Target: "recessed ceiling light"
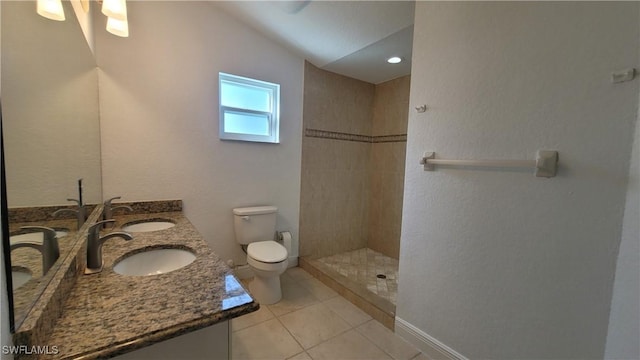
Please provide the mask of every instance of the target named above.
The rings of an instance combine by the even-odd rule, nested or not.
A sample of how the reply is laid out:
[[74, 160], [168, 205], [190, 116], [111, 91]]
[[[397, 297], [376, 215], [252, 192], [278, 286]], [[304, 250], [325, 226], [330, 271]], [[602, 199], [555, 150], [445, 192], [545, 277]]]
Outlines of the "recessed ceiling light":
[[401, 62], [402, 60], [402, 58], [395, 56], [387, 59], [387, 62], [391, 64], [396, 64]]

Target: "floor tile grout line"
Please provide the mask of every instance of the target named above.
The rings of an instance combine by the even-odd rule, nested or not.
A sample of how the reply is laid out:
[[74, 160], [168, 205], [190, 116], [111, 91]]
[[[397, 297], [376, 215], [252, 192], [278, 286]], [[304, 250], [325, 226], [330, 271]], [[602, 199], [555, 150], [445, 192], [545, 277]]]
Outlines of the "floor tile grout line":
[[[361, 326], [370, 321], [377, 321], [374, 319], [370, 320], [357, 326], [353, 326], [350, 328], [340, 332], [321, 342], [313, 346], [308, 349], [304, 349], [304, 347], [302, 347], [309, 357], [313, 359], [309, 353], [308, 355], [308, 350], [311, 350], [344, 334], [350, 331], [354, 331], [361, 336], [366, 342], [371, 344], [375, 347], [394, 360], [398, 360], [395, 357], [380, 347], [374, 342], [368, 338], [360, 331], [357, 328]], [[410, 360], [416, 357], [414, 355]], [[416, 354], [417, 357], [420, 354]], [[347, 325], [351, 326], [350, 324]], [[286, 330], [286, 325], [285, 328]]]
[[331, 340], [340, 336], [352, 330], [356, 331], [355, 330], [353, 327], [342, 331], [332, 336], [313, 346], [308, 349], [305, 349], [305, 351], [307, 351], [317, 347], [327, 342], [331, 341]]
[[[366, 336], [364, 331], [358, 329], [363, 326], [367, 323], [371, 321], [367, 321], [359, 326], [354, 328], [355, 330], [372, 343], [382, 351], [393, 359], [396, 360], [403, 360], [401, 359], [396, 359], [392, 354], [376, 344], [375, 342], [371, 340]], [[407, 342], [408, 345], [413, 347], [416, 352], [417, 350], [417, 354], [416, 354], [407, 360], [412, 360], [414, 359], [422, 353], [420, 350], [411, 344]], [[395, 338], [396, 337], [398, 336], [393, 331], [392, 334]], [[377, 321], [374, 319], [370, 320], [373, 321]]]
[[[321, 304], [331, 311], [336, 312], [332, 310], [327, 306], [321, 303], [324, 302], [303, 285], [299, 284], [308, 279], [302, 279], [298, 280], [294, 277], [290, 275], [287, 275], [292, 279], [299, 285], [310, 293], [317, 301], [317, 303], [313, 303], [283, 314], [277, 315], [273, 314], [278, 321], [295, 341], [302, 349], [306, 354], [307, 349], [301, 344], [291, 332], [280, 318], [285, 315], [294, 313], [295, 312], [309, 307], [317, 304]], [[349, 327], [352, 325], [345, 321]], [[313, 276], [309, 279], [315, 279]], [[307, 355], [312, 356], [307, 353]], [[308, 348], [310, 349], [314, 347]]]
[[273, 319], [276, 318], [275, 314], [272, 313], [270, 309], [268, 309], [267, 305], [260, 305], [260, 307], [266, 307], [266, 308], [273, 316], [269, 318], [262, 320], [259, 321], [249, 326], [247, 326], [241, 329], [233, 330], [232, 328], [232, 333], [239, 331], [240, 331], [256, 326], [265, 322]]
[[[300, 310], [315, 304], [316, 303], [311, 303], [287, 312], [279, 315], [276, 315], [269, 307], [269, 310], [273, 313], [275, 317], [278, 317], [289, 314], [296, 311]], [[321, 303], [322, 301], [308, 289], [302, 285], [298, 283], [296, 284], [302, 287], [302, 288], [310, 293], [310, 294], [316, 301]], [[274, 305], [276, 304], [271, 304]]]
[[[373, 319], [353, 329], [357, 332], [367, 340], [375, 346], [384, 353], [388, 355], [391, 359], [397, 360], [401, 360], [400, 359], [396, 359], [394, 356], [384, 349], [376, 344], [375, 342], [370, 339], [365, 335], [363, 331], [359, 330], [360, 327], [367, 323], [371, 321], [375, 321], [377, 320]], [[410, 358], [413, 359], [413, 358], [414, 357]]]
[[303, 352], [307, 352], [305, 348], [296, 338], [286, 326], [278, 316], [277, 315], [276, 319], [287, 332], [291, 337], [300, 347], [303, 351]]
[[[378, 345], [373, 341], [366, 336], [363, 331], [359, 330], [364, 325], [373, 321], [379, 322], [373, 318], [362, 323], [358, 325], [352, 325], [342, 318], [337, 312], [325, 305], [328, 309], [335, 314], [346, 323], [351, 328], [344, 331], [310, 348], [305, 350], [309, 350], [326, 342], [351, 330], [354, 330], [370, 343], [372, 344], [381, 351], [393, 359], [397, 359], [393, 355]], [[409, 360], [411, 360], [417, 356], [421, 353], [417, 348], [418, 353]], [[324, 304], [324, 302], [329, 300], [333, 298], [331, 298], [324, 300], [319, 301]]]
[[[309, 348], [310, 349], [311, 349], [340, 335], [351, 330], [355, 330], [355, 327], [353, 326], [349, 323], [341, 318], [339, 314], [338, 314], [330, 308], [321, 302], [318, 304], [321, 304], [327, 308], [330, 311], [339, 317], [349, 328], [345, 330], [340, 332], [334, 336], [332, 336], [329, 338]], [[281, 321], [279, 317], [276, 317], [280, 322], [282, 325], [299, 344], [305, 351], [309, 349], [305, 349], [303, 345], [298, 342], [297, 340], [282, 321]], [[284, 314], [282, 316], [286, 315], [288, 314]], [[303, 309], [298, 309], [301, 310]]]
[[[299, 286], [308, 292], [314, 300], [314, 302], [279, 315], [275, 314], [268, 305], [259, 305], [266, 306], [266, 310], [273, 316], [267, 319], [261, 320], [251, 325], [239, 330], [233, 330], [232, 333], [235, 333], [252, 328], [271, 320], [276, 319], [289, 335], [302, 350], [302, 351], [292, 355], [288, 358], [305, 353], [309, 358], [313, 359], [310, 354], [309, 351], [353, 330], [359, 335], [365, 339], [367, 343], [371, 344], [383, 353], [393, 359], [395, 359], [393, 355], [367, 337], [362, 327], [372, 321], [380, 322], [372, 318], [361, 323], [353, 325], [344, 318], [336, 311], [327, 305], [327, 302], [337, 298], [344, 298], [338, 293], [326, 299], [321, 299], [302, 283], [308, 284], [307, 280], [318, 279], [310, 274], [308, 278], [303, 276], [298, 279], [290, 275], [287, 275], [297, 287]], [[291, 331], [282, 320], [282, 317], [287, 316], [295, 312], [303, 310], [317, 304], [321, 304], [325, 308], [335, 315], [346, 325], [345, 329], [338, 332], [316, 344], [306, 349], [300, 341], [298, 341]], [[408, 360], [415, 360], [422, 353], [416, 348], [417, 353]]]
[[300, 310], [304, 309], [308, 307], [316, 304], [323, 301], [318, 300], [317, 297], [313, 296], [313, 294], [311, 294], [317, 302], [312, 303], [301, 306], [303, 307], [292, 309], [294, 310], [288, 311], [279, 315], [276, 315], [270, 308], [269, 310], [273, 313], [275, 317], [278, 317], [286, 315], [294, 312]]
[[[287, 360], [297, 356], [303, 353], [307, 355], [307, 356], [313, 360], [309, 354], [304, 350], [301, 352], [297, 353], [290, 357], [286, 358]], [[410, 360], [412, 360], [411, 358]]]

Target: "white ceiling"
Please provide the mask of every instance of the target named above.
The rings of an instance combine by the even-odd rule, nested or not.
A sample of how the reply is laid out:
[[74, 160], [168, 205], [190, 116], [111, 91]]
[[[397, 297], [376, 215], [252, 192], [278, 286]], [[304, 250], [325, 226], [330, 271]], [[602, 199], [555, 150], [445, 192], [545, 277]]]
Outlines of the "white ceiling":
[[[248, 25], [253, 27], [297, 53], [318, 67], [375, 84], [390, 80], [410, 73], [411, 65], [411, 53], [413, 34], [414, 2], [401, 0], [391, 1], [370, 1], [358, 0], [350, 1], [288, 0], [286, 1], [218, 1], [214, 3]], [[387, 64], [386, 59], [394, 55], [402, 57], [404, 61], [399, 64]]]

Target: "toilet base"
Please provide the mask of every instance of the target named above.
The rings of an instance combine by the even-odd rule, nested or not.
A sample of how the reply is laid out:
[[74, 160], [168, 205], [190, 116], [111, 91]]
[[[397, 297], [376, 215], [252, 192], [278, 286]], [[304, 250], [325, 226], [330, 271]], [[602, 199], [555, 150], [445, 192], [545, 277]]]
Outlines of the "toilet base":
[[281, 300], [282, 296], [280, 281], [280, 276], [260, 277], [262, 276], [255, 275], [249, 286], [250, 293], [259, 304], [266, 305], [274, 304]]

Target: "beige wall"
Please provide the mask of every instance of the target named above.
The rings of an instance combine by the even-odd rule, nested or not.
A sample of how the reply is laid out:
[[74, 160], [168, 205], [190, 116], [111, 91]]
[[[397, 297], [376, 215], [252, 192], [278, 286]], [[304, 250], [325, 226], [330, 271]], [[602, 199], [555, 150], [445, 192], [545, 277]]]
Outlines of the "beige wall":
[[640, 216], [640, 123], [636, 118], [634, 143], [632, 149], [623, 221], [622, 234], [618, 255], [608, 329], [607, 341], [605, 351], [605, 359], [640, 359], [640, 347], [637, 340], [640, 336], [640, 284], [640, 226], [637, 220]]
[[611, 71], [637, 66], [639, 50], [638, 2], [416, 2], [416, 6], [412, 66], [411, 105], [428, 102], [429, 108], [424, 114], [411, 111], [408, 126], [407, 159], [415, 161], [426, 151], [434, 151], [442, 159], [533, 159], [538, 149], [558, 150], [560, 159], [557, 177], [546, 179], [534, 177], [530, 170], [441, 168], [427, 173], [416, 162], [406, 165], [396, 330], [423, 344], [441, 344], [471, 359], [603, 359], [618, 249], [622, 238], [626, 195], [638, 101], [639, 80], [615, 84], [611, 83]]
[[[300, 211], [300, 256], [320, 257], [360, 248], [368, 247], [392, 257], [398, 258], [400, 232], [405, 142], [396, 138], [388, 139], [383, 136], [406, 134], [409, 81], [408, 76], [378, 85], [371, 84], [322, 70], [306, 62], [305, 71], [303, 125], [305, 133], [302, 144], [301, 206]], [[394, 139], [398, 142], [375, 142]]]
[[376, 251], [396, 259], [399, 257], [399, 253], [404, 177], [406, 141], [392, 141], [386, 142], [385, 136], [394, 135], [406, 135], [409, 104], [409, 95], [410, 75], [376, 85], [373, 109], [373, 120], [372, 133], [374, 137], [371, 147], [371, 166], [370, 221], [368, 247]]
[[[246, 257], [234, 236], [232, 208], [259, 205], [274, 205], [278, 207], [277, 231], [291, 230], [294, 242], [291, 256], [297, 255], [302, 124], [303, 60], [232, 17], [212, 2], [128, 1], [128, 13], [136, 19], [130, 22], [130, 38], [123, 39], [102, 31], [95, 31], [100, 70], [100, 98], [104, 197], [122, 196], [122, 201], [161, 199], [184, 199], [184, 212], [216, 253], [224, 260], [231, 259], [237, 264], [246, 263]], [[221, 141], [218, 137], [218, 75], [220, 71], [281, 84], [280, 144], [253, 143], [236, 141]], [[96, 13], [96, 29], [103, 29], [105, 17]]]
[[6, 176], [9, 208], [69, 204], [67, 198], [78, 198], [77, 179], [83, 179], [83, 200], [87, 203], [100, 203], [102, 198], [98, 96], [98, 75], [95, 61], [69, 3], [63, 2], [68, 21], [53, 21], [35, 14], [36, 1], [3, 2], [3, 57], [2, 82], [3, 94], [2, 103]]

